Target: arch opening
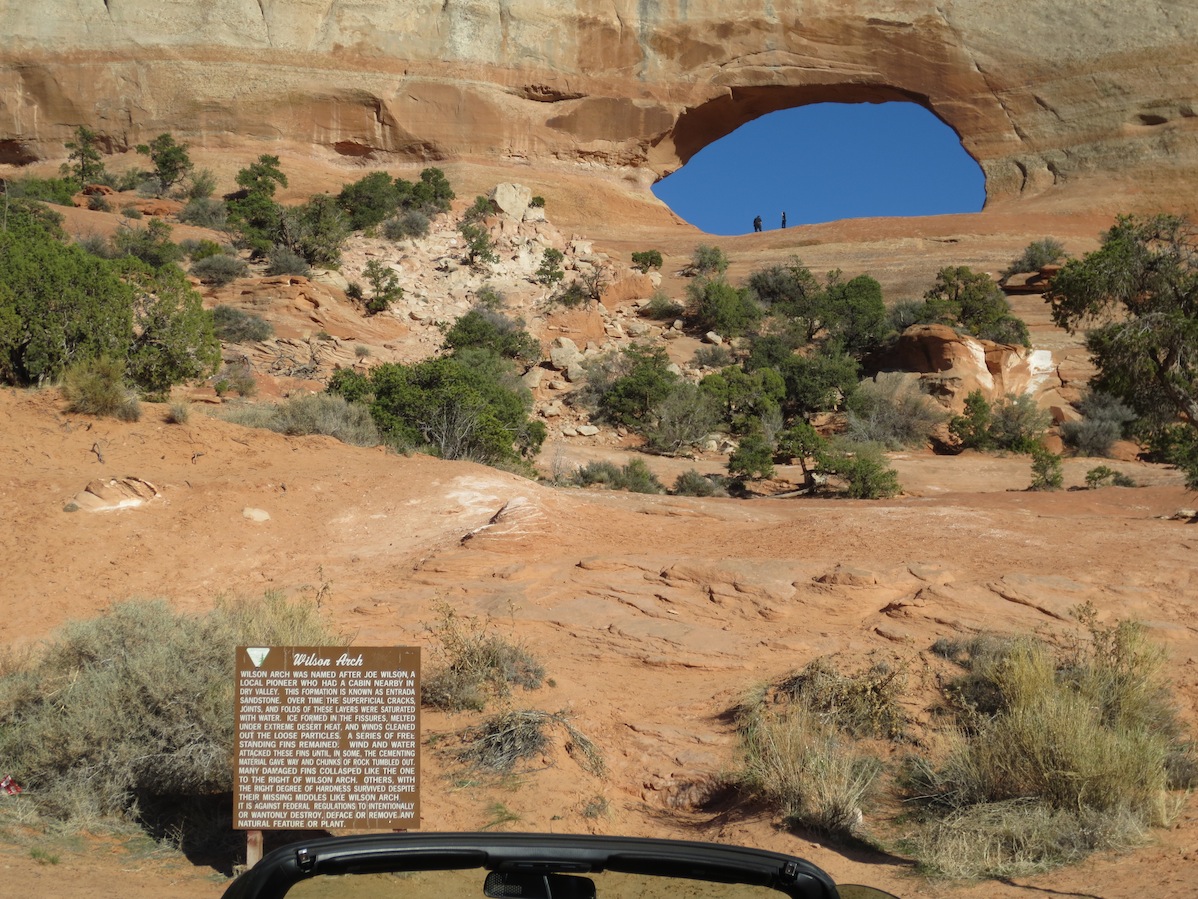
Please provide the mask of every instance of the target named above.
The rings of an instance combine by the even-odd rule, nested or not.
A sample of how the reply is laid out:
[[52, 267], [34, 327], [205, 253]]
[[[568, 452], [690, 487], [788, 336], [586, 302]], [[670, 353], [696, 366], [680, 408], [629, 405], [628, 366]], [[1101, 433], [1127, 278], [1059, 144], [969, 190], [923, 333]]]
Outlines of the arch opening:
[[706, 124], [684, 115], [674, 133], [675, 149], [685, 165], [655, 183], [652, 191], [679, 216], [709, 234], [728, 235], [752, 232], [756, 216], [761, 216], [763, 231], [782, 227], [783, 212], [787, 226], [875, 216], [904, 217], [980, 211], [985, 201], [985, 176], [980, 166], [965, 150], [957, 134], [925, 106], [905, 96], [880, 101], [814, 102], [789, 108], [766, 110], [733, 130], [712, 118], [712, 111], [693, 110]]

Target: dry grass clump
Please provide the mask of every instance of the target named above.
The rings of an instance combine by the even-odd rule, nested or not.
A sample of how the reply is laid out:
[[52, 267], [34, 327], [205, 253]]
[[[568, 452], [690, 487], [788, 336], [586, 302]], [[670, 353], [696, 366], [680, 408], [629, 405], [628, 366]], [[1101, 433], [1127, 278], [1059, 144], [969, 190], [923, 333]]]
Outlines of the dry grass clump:
[[114, 417], [126, 421], [138, 421], [141, 413], [139, 402], [135, 393], [125, 385], [125, 367], [122, 361], [109, 357], [101, 357], [76, 363], [68, 367], [64, 372], [61, 387], [70, 411], [92, 415]]
[[940, 647], [966, 667], [964, 676], [950, 684], [946, 693], [960, 729], [939, 765], [920, 759], [909, 762], [905, 780], [907, 796], [920, 807], [922, 825], [910, 839], [910, 849], [929, 871], [954, 876], [1005, 876], [1028, 873], [1075, 861], [1090, 852], [1136, 845], [1150, 827], [1167, 824], [1176, 810], [1168, 791], [1194, 786], [1195, 766], [1163, 676], [1163, 653], [1134, 621], [1099, 626], [1091, 609], [1080, 613], [1091, 639], [1062, 654], [1033, 637], [983, 641], [971, 647]]
[[836, 728], [855, 738], [876, 737], [896, 739], [903, 735], [906, 719], [898, 702], [906, 682], [901, 672], [882, 662], [854, 675], [844, 675], [823, 659], [816, 659], [802, 670], [783, 679], [772, 690], [775, 700], [785, 696], [789, 701], [803, 703]]
[[293, 397], [279, 404], [260, 404], [235, 407], [220, 415], [224, 420], [245, 426], [267, 429], [291, 436], [314, 435], [330, 436], [350, 445], [361, 446], [377, 446], [381, 441], [369, 409], [358, 403], [351, 403], [336, 394], [321, 393]]
[[441, 619], [431, 629], [439, 643], [440, 665], [425, 678], [422, 685], [422, 701], [425, 705], [450, 711], [474, 710], [480, 712], [491, 698], [507, 698], [513, 685], [528, 690], [540, 689], [545, 677], [544, 667], [523, 646], [491, 632], [485, 623], [471, 619], [464, 619], [445, 603], [440, 607]]
[[[311, 604], [294, 604], [270, 593], [257, 600], [223, 600], [207, 615], [176, 614], [165, 601], [133, 601], [117, 605], [99, 618], [69, 623], [39, 653], [7, 658], [0, 670], [0, 757], [5, 760], [5, 771], [25, 787], [21, 800], [32, 804], [42, 816], [84, 825], [107, 818], [148, 823], [149, 816], [188, 814], [192, 799], [211, 799], [232, 790], [234, 647], [250, 642], [272, 645], [327, 645], [347, 642], [329, 631]], [[199, 838], [197, 826], [176, 828]], [[224, 821], [211, 827], [228, 832], [227, 808]]]
[[542, 755], [551, 746], [550, 730], [561, 729], [566, 733], [565, 749], [589, 774], [602, 775], [605, 769], [601, 755], [593, 743], [572, 725], [564, 713], [550, 713], [539, 710], [511, 710], [490, 717], [478, 725], [463, 732], [462, 737], [465, 747], [458, 752], [458, 758], [476, 768], [490, 772], [504, 774], [511, 773], [519, 762]]
[[881, 769], [879, 761], [856, 752], [819, 713], [803, 702], [776, 706], [758, 703], [741, 720], [742, 767], [737, 777], [739, 784], [761, 798], [780, 807], [788, 826], [809, 828], [832, 836], [853, 837], [863, 821], [862, 806]]

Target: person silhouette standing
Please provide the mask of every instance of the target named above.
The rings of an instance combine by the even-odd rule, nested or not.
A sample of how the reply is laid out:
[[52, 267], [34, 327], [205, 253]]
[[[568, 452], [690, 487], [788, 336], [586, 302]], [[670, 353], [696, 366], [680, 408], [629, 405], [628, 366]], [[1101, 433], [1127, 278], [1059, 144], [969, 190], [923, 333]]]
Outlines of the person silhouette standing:
[[759, 215], [754, 218], [753, 223], [755, 233], [756, 232], [762, 232], [762, 219], [760, 215]]
[[784, 210], [781, 217], [781, 226], [784, 230], [787, 226], [787, 219], [786, 212]]

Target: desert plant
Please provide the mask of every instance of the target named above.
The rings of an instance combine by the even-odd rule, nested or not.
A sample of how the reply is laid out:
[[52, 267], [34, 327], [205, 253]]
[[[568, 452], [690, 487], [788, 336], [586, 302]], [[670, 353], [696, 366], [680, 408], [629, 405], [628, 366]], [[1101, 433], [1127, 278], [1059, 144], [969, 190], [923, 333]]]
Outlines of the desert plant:
[[636, 251], [631, 254], [632, 267], [643, 273], [647, 273], [652, 269], [661, 269], [663, 261], [660, 251], [656, 250], [648, 250], [646, 251]]
[[1133, 487], [1137, 486], [1136, 482], [1129, 476], [1122, 472], [1112, 469], [1105, 465], [1100, 465], [1089, 470], [1085, 476], [1085, 482], [1088, 489], [1096, 489], [1107, 486], [1128, 487]]
[[221, 415], [223, 419], [246, 426], [262, 428], [291, 436], [316, 435], [331, 436], [349, 445], [369, 447], [380, 444], [380, 436], [367, 407], [359, 403], [352, 403], [335, 394], [320, 393], [292, 397], [281, 403], [244, 406]]
[[645, 305], [640, 308], [640, 315], [659, 320], [672, 320], [677, 319], [684, 313], [684, 307], [660, 290], [656, 290]]
[[311, 273], [308, 262], [300, 255], [289, 248], [278, 243], [268, 252], [268, 259], [267, 274], [272, 276], [285, 275], [294, 275], [306, 277]]
[[963, 415], [953, 417], [949, 424], [950, 433], [959, 440], [961, 447], [982, 450], [991, 449], [994, 443], [991, 430], [992, 422], [992, 406], [985, 398], [981, 390], [974, 390], [966, 397]]
[[507, 711], [487, 718], [478, 725], [466, 729], [460, 736], [465, 746], [457, 752], [458, 759], [478, 769], [495, 773], [510, 774], [519, 762], [540, 756], [551, 743], [549, 731], [554, 728], [560, 728], [566, 732], [565, 749], [587, 772], [598, 775], [602, 774], [605, 767], [600, 753], [592, 741], [574, 727], [564, 713], [555, 714], [533, 709]]
[[692, 259], [688, 267], [689, 274], [705, 277], [719, 277], [728, 269], [729, 261], [722, 249], [709, 245], [702, 244], [697, 246], [693, 252]]
[[701, 497], [722, 496], [727, 494], [718, 476], [705, 476], [693, 468], [678, 475], [670, 492], [676, 495]]
[[473, 267], [481, 267], [498, 262], [498, 256], [495, 252], [492, 240], [487, 230], [483, 227], [470, 221], [465, 221], [460, 224], [458, 229], [466, 245], [462, 261]]
[[386, 311], [394, 303], [402, 299], [404, 291], [399, 282], [398, 277], [394, 270], [375, 259], [371, 259], [367, 262], [363, 272], [364, 276], [370, 284], [371, 292], [370, 298], [366, 302], [366, 311], [372, 315]]
[[852, 498], [863, 499], [879, 499], [893, 497], [902, 491], [895, 472], [886, 462], [882, 445], [842, 439], [834, 442], [819, 454], [818, 463], [820, 471], [843, 480], [847, 495]]
[[411, 209], [401, 212], [385, 220], [382, 225], [383, 233], [388, 240], [396, 241], [404, 239], [414, 239], [427, 236], [430, 230], [430, 221], [427, 215], [419, 210]]
[[1017, 394], [1009, 393], [993, 407], [990, 429], [992, 438], [998, 448], [1020, 453], [1031, 453], [1041, 441], [1052, 421], [1049, 411], [1040, 408], [1031, 394]]
[[188, 182], [184, 190], [184, 195], [190, 200], [210, 198], [216, 188], [216, 176], [210, 169], [201, 169], [197, 171], [193, 169], [189, 174]]
[[332, 645], [347, 642], [321, 622], [312, 604], [292, 603], [273, 593], [256, 600], [223, 599], [206, 615], [178, 614], [161, 600], [114, 604], [102, 617], [68, 623], [42, 650], [0, 675], [0, 750], [12, 775], [27, 788], [24, 798], [46, 815], [69, 820], [119, 815], [140, 822], [151, 807], [184, 806], [188, 798], [209, 797], [232, 790], [234, 650], [237, 645]]
[[212, 311], [214, 330], [219, 339], [226, 342], [235, 343], [255, 342], [265, 340], [273, 334], [273, 327], [257, 314], [226, 305], [217, 305]]
[[735, 450], [730, 454], [727, 465], [729, 476], [739, 479], [763, 479], [772, 477], [774, 472], [773, 459], [774, 448], [764, 435], [756, 430], [746, 435]]
[[163, 133], [154, 138], [147, 144], [138, 145], [136, 149], [138, 153], [149, 157], [154, 165], [154, 174], [159, 186], [160, 193], [164, 193], [190, 173], [194, 166], [187, 151], [188, 144], [178, 144], [170, 133]]
[[170, 403], [166, 418], [167, 423], [174, 424], [186, 424], [190, 418], [190, 403], [183, 401]]
[[219, 253], [212, 255], [206, 256], [193, 263], [189, 271], [203, 282], [218, 285], [223, 285], [247, 274], [248, 267], [245, 261], [235, 256]]
[[23, 178], [6, 180], [5, 195], [11, 200], [19, 199], [36, 200], [63, 206], [72, 206], [75, 193], [79, 190], [79, 182], [66, 178], [40, 178], [29, 176]]
[[106, 197], [101, 194], [94, 194], [87, 197], [88, 208], [90, 211], [111, 212], [112, 208], [110, 203]]
[[1031, 242], [1023, 251], [1020, 256], [1015, 258], [1002, 273], [1004, 278], [1016, 273], [1024, 273], [1039, 272], [1044, 266], [1060, 262], [1066, 255], [1064, 246], [1059, 240], [1049, 237]]
[[678, 382], [651, 408], [650, 417], [643, 428], [648, 444], [653, 450], [669, 454], [677, 454], [704, 441], [719, 424], [720, 412], [716, 400], [707, 392], [688, 382]]
[[145, 228], [136, 228], [123, 224], [113, 235], [112, 242], [116, 256], [124, 255], [136, 257], [155, 269], [183, 260], [183, 252], [178, 245], [170, 240], [172, 231], [171, 226], [158, 219], [153, 219]]
[[579, 468], [570, 479], [573, 484], [584, 487], [599, 484], [615, 490], [624, 490], [637, 493], [656, 494], [665, 492], [663, 485], [642, 460], [634, 459], [621, 468], [607, 461], [593, 461]]
[[1088, 394], [1079, 405], [1084, 419], [1074, 422], [1065, 422], [1061, 427], [1062, 437], [1077, 449], [1080, 454], [1090, 456], [1108, 456], [1113, 444], [1124, 436], [1125, 427], [1136, 419], [1135, 411], [1116, 397], [1096, 391]]
[[921, 390], [918, 379], [913, 379], [901, 373], [881, 373], [872, 380], [862, 383], [848, 404], [848, 437], [859, 442], [875, 442], [894, 450], [924, 444], [930, 433], [948, 417], [945, 411]]
[[744, 789], [779, 807], [788, 826], [807, 828], [836, 837], [853, 837], [859, 829], [863, 816], [862, 807], [880, 770], [878, 761], [859, 754], [845, 745], [832, 726], [822, 721], [819, 714], [800, 702], [772, 708], [757, 704], [739, 720], [742, 764], [735, 781]]
[[65, 146], [69, 153], [70, 165], [63, 165], [63, 174], [72, 176], [77, 184], [81, 186], [104, 181], [107, 175], [100, 151], [100, 135], [85, 126], [77, 126], [73, 141], [66, 142]]
[[934, 871], [961, 876], [999, 876], [1037, 871], [1079, 859], [1096, 850], [1123, 847], [1139, 841], [1147, 827], [1164, 823], [1170, 817], [1165, 791], [1187, 787], [1195, 777], [1188, 746], [1164, 679], [1162, 651], [1148, 640], [1143, 627], [1131, 621], [1098, 626], [1093, 611], [1083, 607], [1078, 615], [1091, 637], [1065, 653], [1056, 653], [1042, 641], [1028, 637], [989, 642], [968, 658], [968, 682], [949, 681], [947, 691], [961, 726], [942, 764], [912, 758], [905, 774], [905, 791], [923, 811], [923, 820], [910, 845], [922, 864]]
[[215, 384], [218, 394], [222, 393], [220, 386], [224, 384], [224, 392], [235, 391], [242, 397], [253, 397], [257, 392], [257, 385], [252, 368], [247, 360], [243, 358], [241, 362], [228, 363], [221, 367], [215, 378]]
[[544, 681], [545, 669], [524, 646], [493, 632], [485, 621], [461, 617], [447, 602], [438, 606], [439, 620], [429, 628], [436, 643], [437, 665], [422, 683], [422, 704], [451, 711], [484, 709], [490, 700], [506, 698], [514, 685], [527, 691], [539, 689]]
[[905, 730], [907, 720], [899, 701], [907, 681], [902, 670], [885, 663], [878, 663], [856, 674], [848, 675], [842, 673], [826, 659], [821, 658], [809, 663], [806, 667], [779, 680], [768, 691], [774, 703], [784, 698], [788, 702], [801, 704], [840, 731], [855, 738], [878, 737], [895, 740], [901, 738]]
[[540, 266], [534, 274], [534, 280], [542, 285], [551, 286], [561, 281], [565, 275], [561, 267], [564, 255], [561, 251], [551, 247], [546, 247], [543, 252]]
[[734, 360], [732, 354], [728, 348], [722, 345], [705, 345], [696, 349], [693, 358], [693, 366], [701, 368], [723, 368], [732, 364]]
[[135, 221], [143, 219], [144, 215], [138, 206], [130, 204], [121, 207], [121, 213], [124, 217]]
[[1063, 464], [1060, 456], [1052, 452], [1042, 445], [1038, 445], [1031, 450], [1032, 460], [1032, 479], [1029, 489], [1036, 491], [1048, 491], [1061, 489], [1063, 482]]
[[530, 198], [529, 205], [532, 208], [539, 208], [544, 209], [546, 202], [544, 197], [539, 195], [535, 195]]
[[571, 308], [578, 306], [586, 302], [588, 298], [584, 285], [579, 280], [573, 280], [562, 285], [550, 298], [550, 302], [562, 305]]
[[127, 421], [137, 421], [140, 417], [140, 406], [136, 396], [125, 384], [125, 369], [123, 363], [111, 357], [102, 356], [74, 363], [65, 370], [62, 383], [62, 390], [70, 411], [93, 415], [114, 417]]
[[228, 218], [228, 211], [224, 201], [208, 197], [197, 197], [190, 200], [178, 214], [178, 221], [195, 226], [221, 230], [226, 226]]

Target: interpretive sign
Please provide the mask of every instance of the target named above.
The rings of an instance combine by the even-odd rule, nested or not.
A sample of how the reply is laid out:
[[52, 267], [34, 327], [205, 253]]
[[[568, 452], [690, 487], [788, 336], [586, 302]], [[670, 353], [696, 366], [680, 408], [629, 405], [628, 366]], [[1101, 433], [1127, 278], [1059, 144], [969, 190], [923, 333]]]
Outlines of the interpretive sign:
[[419, 647], [237, 647], [236, 750], [234, 773], [234, 828], [253, 830], [357, 828], [362, 829], [416, 828], [419, 820]]

